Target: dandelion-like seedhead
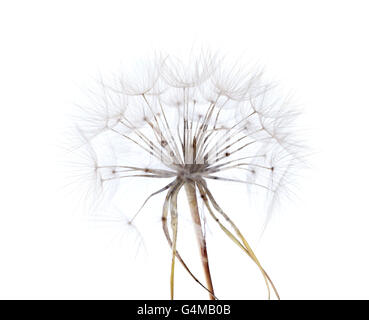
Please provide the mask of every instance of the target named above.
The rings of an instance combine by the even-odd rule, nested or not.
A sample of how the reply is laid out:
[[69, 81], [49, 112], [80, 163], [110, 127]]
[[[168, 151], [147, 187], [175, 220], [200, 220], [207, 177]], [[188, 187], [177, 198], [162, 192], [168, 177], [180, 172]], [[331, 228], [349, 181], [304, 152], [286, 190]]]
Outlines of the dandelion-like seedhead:
[[[198, 213], [198, 201], [204, 204], [209, 215], [219, 226], [258, 266], [268, 287], [272, 287], [278, 296], [273, 284], [239, 229], [222, 209], [210, 191], [207, 182], [213, 180], [229, 183], [239, 183], [247, 185], [250, 190], [263, 190], [271, 204], [276, 200], [282, 189], [289, 186], [290, 176], [299, 160], [301, 147], [295, 135], [293, 123], [298, 113], [290, 108], [287, 99], [278, 97], [276, 86], [264, 82], [262, 72], [258, 70], [244, 70], [236, 64], [229, 67], [219, 57], [203, 54], [187, 63], [172, 57], [158, 58], [140, 74], [136, 74], [134, 80], [127, 78], [125, 74], [117, 75], [108, 83], [103, 80], [99, 81], [100, 92], [95, 94], [93, 107], [83, 108], [83, 114], [78, 125], [78, 130], [91, 161], [91, 174], [94, 178], [96, 194], [103, 194], [105, 189], [117, 190], [120, 183], [128, 179], [171, 179], [161, 189], [154, 192], [145, 200], [143, 206], [153, 196], [162, 192], [167, 192], [162, 212], [163, 231], [172, 249], [171, 293], [173, 298], [174, 261], [178, 260], [195, 280], [209, 292], [211, 298], [215, 298], [207, 259], [205, 235], [201, 232], [203, 224]], [[207, 285], [202, 284], [191, 272], [176, 248], [178, 224], [177, 195], [183, 187], [186, 191], [202, 255]]]

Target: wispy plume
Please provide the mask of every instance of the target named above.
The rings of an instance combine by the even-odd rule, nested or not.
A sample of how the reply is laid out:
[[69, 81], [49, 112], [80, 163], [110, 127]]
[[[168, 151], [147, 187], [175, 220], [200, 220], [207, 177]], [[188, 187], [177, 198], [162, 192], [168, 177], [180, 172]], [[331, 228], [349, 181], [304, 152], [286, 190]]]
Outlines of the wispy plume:
[[[150, 199], [160, 193], [167, 193], [162, 208], [162, 227], [172, 253], [170, 284], [171, 299], [174, 297], [174, 280], [175, 262], [179, 261], [193, 279], [208, 291], [210, 299], [216, 299], [208, 259], [204, 222], [199, 213], [199, 205], [204, 204], [206, 218], [211, 219], [218, 225], [220, 232], [224, 232], [258, 267], [266, 283], [269, 299], [272, 291], [278, 299], [278, 292], [238, 226], [231, 220], [231, 214], [226, 213], [221, 206], [222, 199], [215, 199], [208, 182], [216, 179], [225, 185], [236, 183], [247, 185], [249, 190], [259, 190], [265, 193], [270, 209], [289, 185], [297, 166], [301, 161], [303, 149], [296, 134], [295, 121], [298, 112], [290, 107], [288, 99], [278, 96], [278, 87], [263, 80], [263, 72], [257, 68], [245, 69], [237, 63], [230, 65], [222, 58], [204, 51], [186, 61], [170, 56], [157, 56], [149, 63], [141, 64], [132, 80], [124, 74], [118, 74], [108, 81], [101, 78], [98, 82], [99, 91], [93, 91], [92, 107], [81, 107], [82, 114], [78, 123], [78, 133], [82, 140], [81, 147], [89, 158], [90, 164], [88, 174], [95, 183], [94, 194], [101, 196], [107, 189], [111, 194], [124, 182], [131, 179], [146, 179], [149, 185], [153, 179], [161, 179], [163, 185], [137, 206], [138, 210], [130, 217], [129, 224], [133, 222]], [[180, 211], [177, 207], [177, 196], [183, 189], [186, 193], [200, 251], [206, 282], [202, 284], [191, 271], [177, 249], [178, 231], [180, 227]]]

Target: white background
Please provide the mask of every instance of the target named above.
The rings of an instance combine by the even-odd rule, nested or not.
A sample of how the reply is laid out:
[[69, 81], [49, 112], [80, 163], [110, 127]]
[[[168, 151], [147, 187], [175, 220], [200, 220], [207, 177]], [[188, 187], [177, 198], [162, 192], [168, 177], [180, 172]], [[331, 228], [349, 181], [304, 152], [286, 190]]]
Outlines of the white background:
[[[368, 141], [369, 100], [368, 95], [369, 54], [368, 35], [369, 26], [367, 1], [128, 1], [90, 1], [1, 1], [0, 8], [0, 134], [1, 147], [0, 166], [0, 298], [99, 299], [169, 298], [169, 276], [170, 254], [161, 232], [159, 220], [162, 197], [152, 201], [142, 220], [146, 249], [141, 248], [132, 230], [126, 232], [124, 223], [91, 222], [73, 197], [65, 189], [65, 169], [63, 165], [63, 136], [70, 123], [69, 115], [82, 90], [90, 85], [93, 76], [129, 59], [141, 56], [153, 49], [180, 52], [198, 43], [236, 55], [240, 53], [258, 61], [287, 89], [291, 89], [304, 109], [305, 138], [313, 151], [308, 160], [310, 168], [298, 182], [293, 200], [284, 202], [261, 239], [251, 231], [250, 241], [278, 288], [283, 299], [368, 299], [369, 274]], [[266, 295], [263, 280], [251, 262], [223, 238], [209, 245], [216, 292], [219, 298], [264, 299]], [[178, 265], [176, 279], [176, 298], [207, 298], [207, 294], [197, 287]], [[137, 206], [153, 187], [148, 187], [137, 197]], [[192, 261], [197, 261], [197, 250], [193, 249]], [[241, 229], [252, 230], [252, 226], [240, 225]], [[192, 236], [191, 229], [187, 227], [189, 243]], [[233, 215], [243, 208], [232, 207]], [[230, 188], [224, 197], [233, 196]]]

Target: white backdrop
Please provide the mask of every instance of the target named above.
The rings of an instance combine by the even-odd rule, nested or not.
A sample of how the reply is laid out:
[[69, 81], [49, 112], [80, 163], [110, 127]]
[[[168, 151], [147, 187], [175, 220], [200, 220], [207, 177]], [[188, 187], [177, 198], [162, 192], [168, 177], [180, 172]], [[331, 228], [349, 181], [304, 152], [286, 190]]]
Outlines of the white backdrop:
[[[26, 298], [169, 299], [169, 278], [170, 252], [161, 233], [160, 212], [162, 198], [154, 199], [141, 218], [144, 246], [140, 246], [136, 232], [127, 229], [123, 222], [89, 220], [83, 208], [65, 187], [64, 151], [60, 147], [71, 120], [70, 114], [83, 89], [88, 88], [96, 75], [154, 50], [180, 52], [198, 44], [236, 55], [241, 54], [258, 61], [285, 88], [292, 91], [304, 110], [303, 123], [307, 129], [303, 134], [313, 152], [308, 160], [310, 168], [298, 181], [293, 199], [282, 204], [262, 238], [249, 225], [239, 226], [250, 232], [250, 241], [278, 288], [282, 299], [368, 299], [369, 270], [368, 152], [368, 138], [369, 101], [368, 97], [369, 49], [366, 32], [369, 28], [366, 1], [135, 1], [1, 1], [0, 8], [0, 137], [1, 142], [0, 209], [0, 299]], [[264, 299], [266, 295], [263, 280], [250, 260], [245, 257], [225, 239], [215, 237], [209, 246], [216, 293], [219, 298]], [[207, 298], [207, 294], [193, 284], [178, 264], [176, 279], [176, 298]], [[137, 206], [153, 188], [146, 185], [137, 199]], [[194, 245], [193, 263], [196, 271], [197, 249]], [[188, 226], [189, 247], [193, 230]], [[235, 212], [243, 208], [228, 205]]]

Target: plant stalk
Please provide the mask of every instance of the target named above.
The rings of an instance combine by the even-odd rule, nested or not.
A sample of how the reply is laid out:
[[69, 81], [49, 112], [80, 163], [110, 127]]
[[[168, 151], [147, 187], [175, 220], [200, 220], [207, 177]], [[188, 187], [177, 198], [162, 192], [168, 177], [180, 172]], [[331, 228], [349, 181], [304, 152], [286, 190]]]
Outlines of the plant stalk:
[[190, 209], [196, 235], [200, 251], [201, 259], [208, 289], [212, 293], [209, 293], [210, 300], [215, 300], [213, 286], [210, 271], [208, 259], [206, 242], [204, 234], [202, 230], [201, 221], [199, 213], [196, 192], [196, 187], [194, 182], [190, 181], [185, 183], [185, 188]]

